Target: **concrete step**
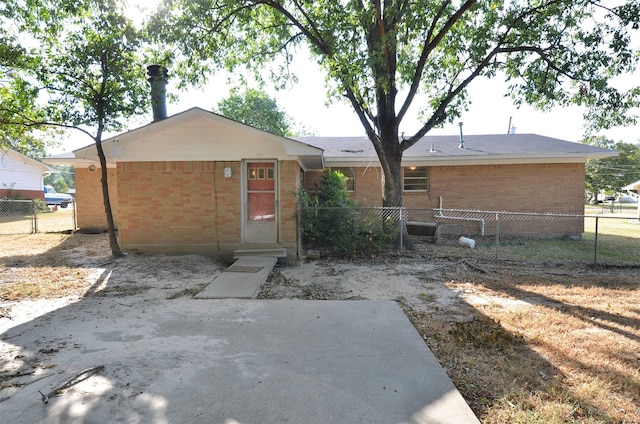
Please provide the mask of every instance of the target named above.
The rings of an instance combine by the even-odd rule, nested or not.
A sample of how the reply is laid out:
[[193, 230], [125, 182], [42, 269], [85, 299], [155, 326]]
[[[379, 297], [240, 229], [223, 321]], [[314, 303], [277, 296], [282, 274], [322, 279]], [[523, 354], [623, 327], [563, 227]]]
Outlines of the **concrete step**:
[[245, 256], [238, 259], [202, 291], [195, 296], [195, 298], [204, 299], [241, 298], [251, 299], [256, 297], [259, 292], [261, 286], [266, 280], [273, 269], [277, 261], [277, 257], [257, 256]]
[[284, 248], [266, 248], [244, 249], [239, 249], [234, 251], [233, 259], [237, 259], [243, 257], [262, 257], [287, 258], [287, 250]]

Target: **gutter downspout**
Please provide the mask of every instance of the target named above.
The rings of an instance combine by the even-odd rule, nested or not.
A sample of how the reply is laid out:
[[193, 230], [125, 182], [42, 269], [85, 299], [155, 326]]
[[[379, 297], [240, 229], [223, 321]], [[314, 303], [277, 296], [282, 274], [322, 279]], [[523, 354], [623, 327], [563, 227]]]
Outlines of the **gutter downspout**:
[[469, 218], [449, 216], [445, 216], [443, 213], [443, 200], [442, 196], [439, 196], [439, 208], [436, 209], [436, 213], [434, 215], [434, 219], [455, 220], [478, 222], [482, 223], [481, 224], [481, 236], [484, 237], [485, 235], [485, 220], [481, 218]]

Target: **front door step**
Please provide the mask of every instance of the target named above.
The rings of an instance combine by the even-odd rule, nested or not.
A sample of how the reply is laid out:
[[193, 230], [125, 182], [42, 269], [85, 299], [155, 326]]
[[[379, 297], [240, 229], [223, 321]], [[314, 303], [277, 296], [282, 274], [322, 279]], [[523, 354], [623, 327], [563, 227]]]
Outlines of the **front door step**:
[[250, 257], [264, 257], [287, 258], [287, 250], [284, 248], [273, 247], [275, 248], [267, 248], [245, 249], [239, 249], [234, 251], [233, 258], [236, 259], [249, 256]]
[[261, 286], [266, 280], [273, 269], [277, 261], [277, 257], [257, 256], [244, 256], [237, 259], [230, 267], [217, 277], [202, 291], [195, 296], [195, 298], [204, 299], [239, 298], [255, 298], [258, 294]]

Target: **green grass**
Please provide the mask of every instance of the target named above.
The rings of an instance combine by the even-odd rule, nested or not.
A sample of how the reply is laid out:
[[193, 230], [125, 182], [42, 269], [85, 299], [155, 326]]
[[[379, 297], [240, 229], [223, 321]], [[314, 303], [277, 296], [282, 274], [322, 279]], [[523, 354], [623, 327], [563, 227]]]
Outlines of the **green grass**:
[[610, 204], [601, 204], [597, 205], [589, 204], [585, 204], [584, 210], [584, 214], [589, 215], [596, 215], [603, 214], [612, 215], [637, 215], [637, 204], [629, 203], [620, 204], [615, 203], [612, 214]]
[[596, 216], [587, 216], [584, 223], [584, 232], [579, 240], [564, 239], [558, 240], [532, 239], [502, 239], [498, 247], [494, 241], [480, 241], [477, 245], [475, 256], [494, 257], [505, 260], [525, 260], [539, 262], [572, 263], [593, 263], [613, 265], [640, 265], [640, 221], [633, 218], [611, 217], [598, 216], [597, 221], [598, 226], [597, 249], [596, 253]]

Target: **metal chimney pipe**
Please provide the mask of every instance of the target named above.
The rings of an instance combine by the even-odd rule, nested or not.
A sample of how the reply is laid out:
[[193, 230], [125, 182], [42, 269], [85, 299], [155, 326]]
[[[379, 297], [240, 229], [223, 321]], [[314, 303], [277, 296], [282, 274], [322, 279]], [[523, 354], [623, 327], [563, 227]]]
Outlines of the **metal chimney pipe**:
[[458, 124], [460, 128], [460, 136], [459, 149], [465, 149], [464, 143], [462, 125], [463, 127], [463, 122], [459, 122]]
[[167, 118], [166, 101], [166, 86], [168, 79], [168, 70], [160, 65], [151, 65], [147, 67], [148, 82], [151, 84], [151, 97], [153, 116], [153, 122]]

